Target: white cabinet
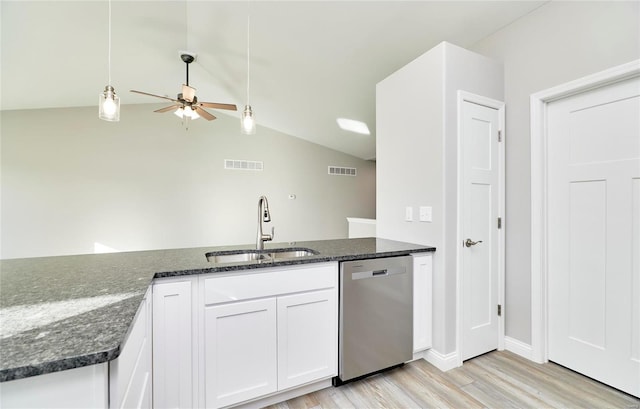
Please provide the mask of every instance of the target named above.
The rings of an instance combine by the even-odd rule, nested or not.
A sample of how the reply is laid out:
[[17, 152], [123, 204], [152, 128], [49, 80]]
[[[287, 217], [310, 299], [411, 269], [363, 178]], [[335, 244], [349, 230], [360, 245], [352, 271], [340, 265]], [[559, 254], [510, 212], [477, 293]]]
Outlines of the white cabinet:
[[196, 385], [194, 381], [197, 369], [195, 355], [197, 350], [196, 337], [196, 309], [192, 307], [196, 299], [196, 292], [197, 278], [191, 277], [184, 279], [176, 279], [160, 280], [154, 283], [153, 288], [153, 407], [158, 408], [192, 408], [196, 406]]
[[413, 318], [414, 322], [413, 347], [415, 353], [432, 347], [432, 254], [418, 253], [413, 255]]
[[152, 409], [152, 309], [151, 288], [146, 294], [138, 310], [136, 317], [118, 358], [109, 363], [109, 391], [111, 408], [141, 408]]
[[215, 408], [232, 405], [330, 378], [337, 374], [337, 289], [338, 271], [337, 263], [270, 268], [226, 276], [214, 275], [199, 277], [203, 300], [202, 343], [200, 361], [205, 363], [201, 373], [205, 379], [201, 383], [204, 387], [204, 407]]
[[271, 393], [277, 391], [276, 328], [276, 298], [267, 298], [205, 307], [205, 335], [204, 339], [205, 365], [205, 399], [207, 408], [221, 407]]
[[338, 339], [336, 321], [336, 289], [326, 290], [278, 297], [277, 301], [278, 369], [278, 386], [280, 390], [300, 385], [314, 380], [332, 376], [337, 373], [337, 343]]

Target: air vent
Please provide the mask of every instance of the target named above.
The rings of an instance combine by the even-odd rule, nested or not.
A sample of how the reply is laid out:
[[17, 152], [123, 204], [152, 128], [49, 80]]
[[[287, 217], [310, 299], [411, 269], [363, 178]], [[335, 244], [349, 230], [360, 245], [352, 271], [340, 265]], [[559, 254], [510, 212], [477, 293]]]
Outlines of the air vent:
[[224, 161], [224, 168], [231, 170], [242, 170], [259, 171], [263, 171], [263, 162], [261, 161], [234, 160], [226, 159]]
[[356, 176], [357, 170], [356, 168], [352, 168], [335, 166], [328, 166], [328, 173], [329, 175], [350, 176]]

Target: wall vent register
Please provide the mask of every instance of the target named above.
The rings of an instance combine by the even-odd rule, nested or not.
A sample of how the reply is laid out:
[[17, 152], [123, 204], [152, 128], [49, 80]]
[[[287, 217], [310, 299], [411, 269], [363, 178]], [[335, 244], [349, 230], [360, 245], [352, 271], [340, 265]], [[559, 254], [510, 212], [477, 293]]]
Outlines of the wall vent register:
[[261, 161], [234, 160], [229, 159], [224, 159], [224, 169], [237, 170], [241, 170], [262, 171], [263, 169], [263, 162]]
[[357, 172], [356, 168], [343, 167], [335, 166], [328, 166], [328, 173], [329, 175], [350, 176], [356, 176]]

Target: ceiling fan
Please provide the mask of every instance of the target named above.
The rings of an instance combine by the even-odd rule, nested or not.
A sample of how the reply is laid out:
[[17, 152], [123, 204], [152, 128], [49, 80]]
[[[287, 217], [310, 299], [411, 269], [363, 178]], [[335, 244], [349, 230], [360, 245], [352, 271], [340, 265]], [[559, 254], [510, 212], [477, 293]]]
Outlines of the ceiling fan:
[[195, 61], [196, 55], [184, 52], [180, 55], [182, 60], [186, 65], [186, 84], [182, 84], [182, 92], [178, 94], [176, 99], [135, 90], [129, 90], [131, 92], [172, 101], [175, 104], [153, 111], [160, 113], [175, 111], [176, 114], [182, 118], [195, 119], [202, 117], [210, 121], [217, 118], [203, 108], [209, 108], [237, 111], [236, 104], [228, 104], [208, 102], [199, 102], [195, 94], [196, 89], [189, 86], [189, 64]]

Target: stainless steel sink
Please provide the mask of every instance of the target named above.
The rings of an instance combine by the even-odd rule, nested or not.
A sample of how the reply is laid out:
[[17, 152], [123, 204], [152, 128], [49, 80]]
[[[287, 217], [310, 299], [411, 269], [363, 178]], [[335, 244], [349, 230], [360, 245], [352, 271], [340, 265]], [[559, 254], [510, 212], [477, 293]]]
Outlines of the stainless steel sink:
[[319, 254], [318, 252], [310, 249], [276, 249], [274, 250], [270, 250], [269, 256], [273, 259], [289, 259], [301, 257], [305, 257]]
[[237, 250], [232, 250], [213, 252], [209, 252], [205, 254], [207, 261], [214, 263], [231, 263], [238, 262], [261, 261], [267, 262], [270, 261], [278, 261], [311, 256], [319, 254], [317, 251], [307, 248], [278, 248], [274, 249], [257, 250], [255, 249]]
[[222, 263], [245, 262], [250, 261], [263, 260], [268, 259], [268, 255], [252, 250], [254, 251], [239, 252], [241, 253], [224, 251], [220, 252], [214, 252], [206, 253], [207, 261], [215, 263]]

